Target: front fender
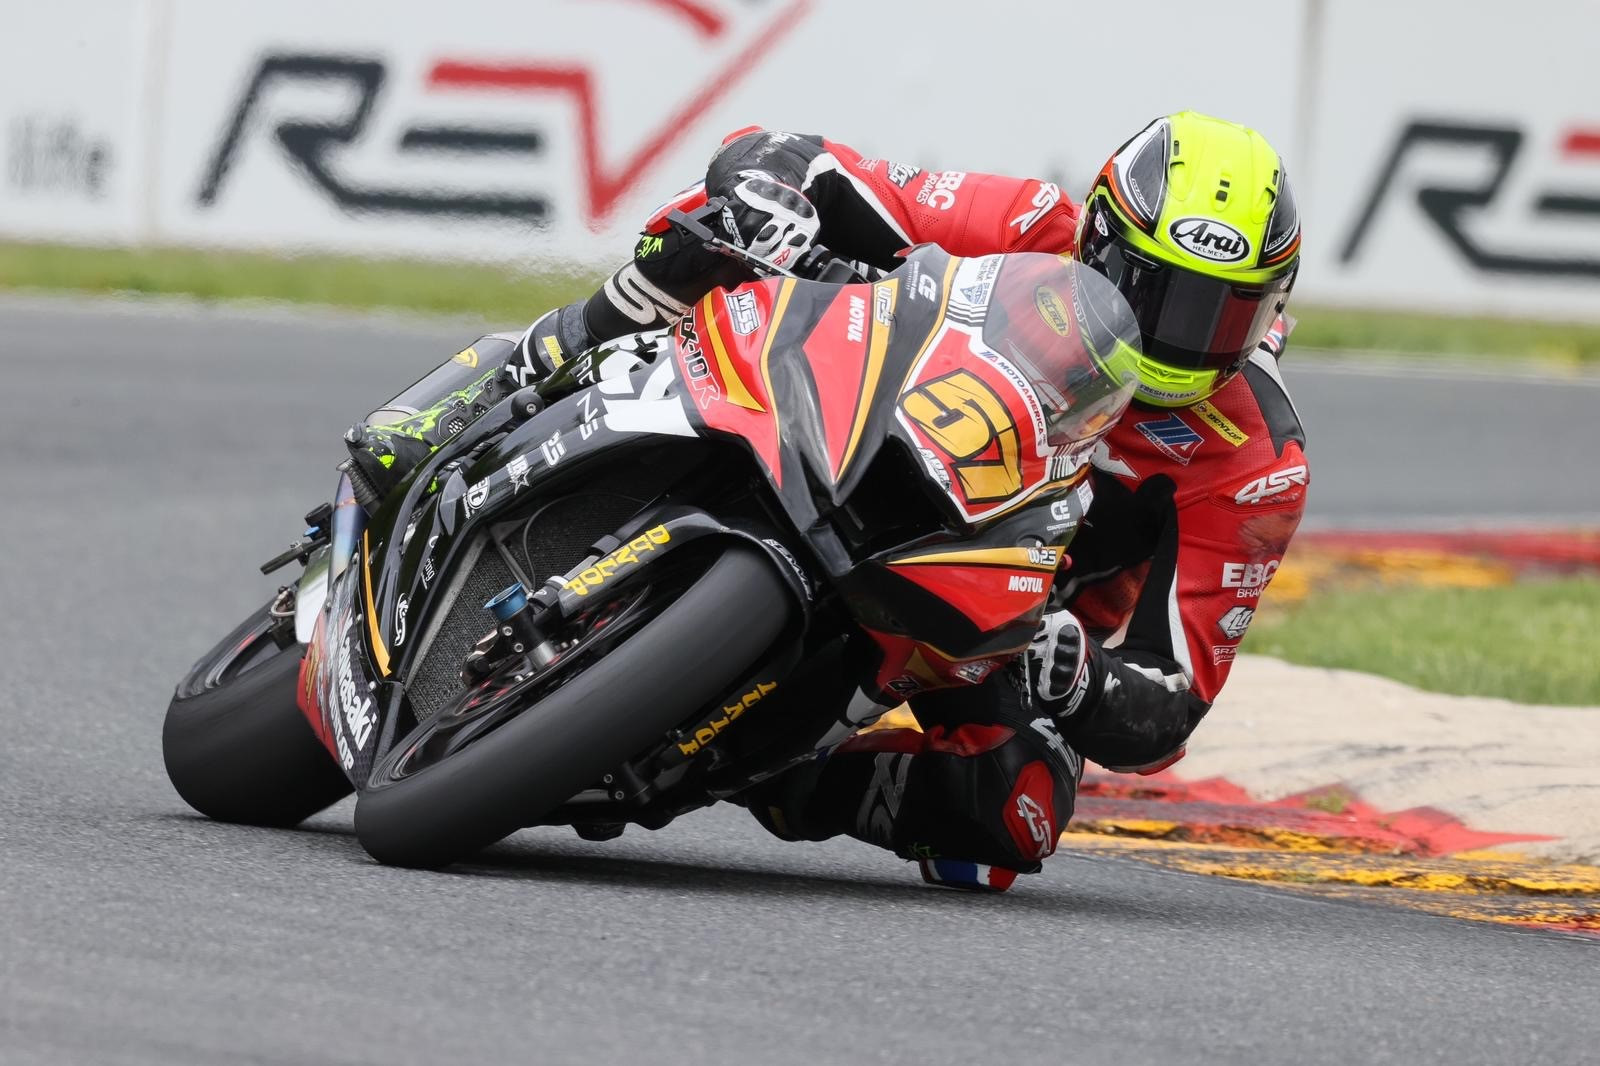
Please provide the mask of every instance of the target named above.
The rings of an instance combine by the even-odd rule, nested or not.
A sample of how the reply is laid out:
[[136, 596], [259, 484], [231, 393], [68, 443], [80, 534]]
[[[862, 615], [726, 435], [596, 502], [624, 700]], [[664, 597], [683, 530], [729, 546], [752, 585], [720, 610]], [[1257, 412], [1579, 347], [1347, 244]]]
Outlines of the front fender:
[[780, 539], [775, 529], [758, 522], [742, 519], [724, 521], [700, 509], [677, 504], [665, 504], [645, 510], [614, 536], [605, 537], [594, 545], [590, 556], [563, 575], [552, 576], [535, 595], [535, 601], [564, 619], [576, 616], [599, 590], [609, 591], [641, 580], [673, 552], [714, 537], [737, 539], [753, 546], [769, 559], [793, 598], [804, 623], [808, 625], [817, 587], [794, 551]]

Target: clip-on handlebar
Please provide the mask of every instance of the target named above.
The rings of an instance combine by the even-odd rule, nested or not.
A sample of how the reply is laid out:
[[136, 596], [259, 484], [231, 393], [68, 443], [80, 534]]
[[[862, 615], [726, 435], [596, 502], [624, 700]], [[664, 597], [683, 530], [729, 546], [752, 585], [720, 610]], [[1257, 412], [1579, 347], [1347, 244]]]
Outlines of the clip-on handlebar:
[[[714, 198], [690, 214], [674, 209], [667, 216], [667, 223], [686, 237], [699, 241], [704, 247], [740, 262], [759, 277], [783, 276], [835, 284], [853, 284], [877, 279], [863, 275], [852, 262], [837, 256], [821, 244], [815, 244], [789, 267], [780, 266], [718, 235], [707, 223], [721, 213], [728, 203], [727, 198]], [[877, 275], [869, 266], [868, 271]]]

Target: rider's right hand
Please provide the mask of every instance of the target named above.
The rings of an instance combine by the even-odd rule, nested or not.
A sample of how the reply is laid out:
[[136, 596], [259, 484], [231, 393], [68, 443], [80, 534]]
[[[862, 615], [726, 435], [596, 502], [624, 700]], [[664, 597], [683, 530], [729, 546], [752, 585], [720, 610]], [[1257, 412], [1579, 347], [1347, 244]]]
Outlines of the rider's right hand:
[[723, 214], [722, 226], [729, 241], [780, 267], [791, 264], [806, 252], [815, 241], [820, 223], [816, 209], [802, 192], [781, 182], [769, 172], [758, 170], [742, 170], [737, 175], [738, 181], [725, 193], [729, 203]]

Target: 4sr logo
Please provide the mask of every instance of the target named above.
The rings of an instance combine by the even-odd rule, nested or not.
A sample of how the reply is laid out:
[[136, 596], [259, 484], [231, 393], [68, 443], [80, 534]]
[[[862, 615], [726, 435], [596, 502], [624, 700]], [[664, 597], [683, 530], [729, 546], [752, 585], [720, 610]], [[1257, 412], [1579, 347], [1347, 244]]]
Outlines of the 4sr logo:
[[1252, 505], [1268, 499], [1283, 496], [1282, 502], [1291, 502], [1298, 499], [1301, 493], [1297, 491], [1308, 484], [1308, 470], [1306, 464], [1297, 464], [1262, 476], [1250, 481], [1235, 494], [1234, 503], [1242, 505]]

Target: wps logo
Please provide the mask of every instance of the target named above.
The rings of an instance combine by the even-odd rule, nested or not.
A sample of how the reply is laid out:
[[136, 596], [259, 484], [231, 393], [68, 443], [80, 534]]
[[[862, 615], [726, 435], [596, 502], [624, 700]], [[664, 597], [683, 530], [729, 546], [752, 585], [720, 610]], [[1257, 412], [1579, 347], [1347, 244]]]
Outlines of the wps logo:
[[[1574, 188], [1582, 173], [1573, 166], [1571, 180], [1550, 173], [1571, 164], [1600, 163], [1600, 127], [1572, 128], [1561, 135], [1553, 153], [1541, 147], [1526, 153], [1526, 134], [1517, 126], [1415, 121], [1405, 126], [1378, 170], [1377, 177], [1339, 254], [1342, 264], [1354, 260], [1412, 157], [1427, 156], [1439, 149], [1475, 149], [1489, 156], [1488, 171], [1466, 171], [1458, 164], [1451, 166], [1451, 178], [1415, 187], [1415, 205], [1454, 249], [1473, 266], [1482, 271], [1535, 276], [1600, 278], [1600, 245], [1586, 254], [1565, 254], [1552, 245], [1560, 238], [1555, 227], [1600, 223], [1600, 188]], [[1524, 221], [1547, 223], [1551, 235], [1517, 247], [1508, 241], [1487, 237], [1478, 222], [1505, 198], [1508, 180], [1519, 161], [1536, 174], [1536, 188]]]
[[[702, 66], [689, 63], [684, 85], [639, 90], [638, 57], [610, 47], [590, 61], [482, 59], [468, 55], [386, 57], [282, 51], [257, 60], [218, 135], [195, 196], [200, 209], [216, 207], [245, 161], [264, 157], [252, 144], [271, 139], [301, 179], [346, 213], [454, 217], [544, 223], [561, 214], [580, 214], [597, 229], [693, 124], [769, 54], [811, 7], [811, 0], [779, 0], [737, 5], [728, 0], [629, 0], [629, 6], [647, 10], [659, 19], [626, 19], [641, 28], [623, 43], [648, 43], [652, 34], [693, 37]], [[660, 112], [663, 92], [676, 103], [632, 143], [606, 136], [599, 101], [634, 95], [639, 109]], [[522, 100], [531, 104], [553, 97], [567, 104], [570, 118], [534, 123], [517, 118]], [[555, 167], [576, 158], [581, 196], [562, 195], [573, 183]], [[395, 70], [410, 70], [418, 58], [423, 68], [421, 84], [396, 78]], [[360, 170], [388, 175], [412, 171], [412, 180], [361, 178]], [[503, 47], [497, 40], [486, 47], [499, 56]], [[499, 121], [481, 119], [499, 110]]]

